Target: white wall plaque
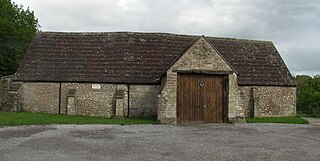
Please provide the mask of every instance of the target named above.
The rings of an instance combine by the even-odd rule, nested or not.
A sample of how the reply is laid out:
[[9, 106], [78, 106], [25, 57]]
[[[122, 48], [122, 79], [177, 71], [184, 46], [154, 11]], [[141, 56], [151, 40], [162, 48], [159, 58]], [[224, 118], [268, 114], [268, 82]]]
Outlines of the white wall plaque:
[[99, 84], [92, 84], [92, 89], [101, 89], [101, 85]]

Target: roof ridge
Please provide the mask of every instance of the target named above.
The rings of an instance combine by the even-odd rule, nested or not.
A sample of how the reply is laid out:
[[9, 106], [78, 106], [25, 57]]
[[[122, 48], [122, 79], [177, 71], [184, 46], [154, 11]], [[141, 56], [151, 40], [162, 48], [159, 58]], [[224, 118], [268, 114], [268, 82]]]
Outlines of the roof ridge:
[[211, 39], [209, 38], [218, 39], [224, 40], [235, 41], [240, 41], [253, 42], [268, 43], [272, 43], [272, 42], [271, 40], [267, 40], [253, 39], [238, 38], [226, 37], [220, 37], [210, 36], [206, 36], [204, 37]]
[[63, 34], [72, 34], [87, 35], [106, 34], [129, 34], [148, 35], [160, 35], [164, 36], [181, 37], [192, 37], [197, 38], [201, 37], [218, 39], [222, 40], [237, 41], [256, 42], [266, 43], [267, 42], [273, 42], [269, 40], [257, 40], [240, 38], [224, 37], [220, 37], [212, 36], [191, 34], [173, 33], [167, 32], [169, 33], [163, 32], [147, 32], [129, 31], [118, 31], [108, 32], [90, 31], [81, 32], [77, 31], [54, 31], [41, 31], [37, 33], [41, 33]]
[[65, 34], [69, 35], [73, 34], [86, 35], [106, 34], [129, 34], [146, 35], [161, 35], [165, 36], [182, 37], [201, 37], [201, 35], [197, 35], [179, 34], [172, 33], [158, 32], [143, 32], [127, 31], [123, 31], [105, 32], [98, 32], [94, 31], [84, 32], [76, 32], [70, 31], [72, 32], [66, 31], [68, 32], [61, 31], [55, 32], [57, 31], [40, 31], [39, 34], [44, 34], [48, 33], [49, 34]]

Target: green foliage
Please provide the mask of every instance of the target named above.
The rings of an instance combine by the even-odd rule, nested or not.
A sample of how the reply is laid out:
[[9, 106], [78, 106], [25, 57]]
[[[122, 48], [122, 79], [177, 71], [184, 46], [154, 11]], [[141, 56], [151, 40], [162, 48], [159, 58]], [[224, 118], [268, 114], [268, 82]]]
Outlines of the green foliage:
[[299, 117], [293, 116], [289, 117], [269, 117], [253, 118], [246, 118], [247, 123], [278, 123], [295, 124], [306, 124], [310, 123], [306, 120]]
[[0, 127], [3, 126], [27, 125], [44, 124], [118, 124], [122, 125], [141, 124], [155, 124], [157, 120], [150, 118], [127, 118], [123, 119], [105, 118], [98, 117], [78, 116], [72, 116], [53, 114], [45, 114], [26, 112], [0, 112]]
[[18, 6], [9, 0], [0, 0], [0, 77], [12, 74], [16, 72], [19, 66], [21, 60], [26, 50], [28, 45], [31, 41], [39, 26], [38, 21], [35, 17], [33, 12], [28, 9], [30, 8], [24, 9], [22, 5]]
[[316, 117], [320, 117], [320, 77], [318, 76], [313, 77], [302, 75], [298, 75], [295, 79], [298, 84], [297, 91], [297, 108], [298, 114], [306, 116]]

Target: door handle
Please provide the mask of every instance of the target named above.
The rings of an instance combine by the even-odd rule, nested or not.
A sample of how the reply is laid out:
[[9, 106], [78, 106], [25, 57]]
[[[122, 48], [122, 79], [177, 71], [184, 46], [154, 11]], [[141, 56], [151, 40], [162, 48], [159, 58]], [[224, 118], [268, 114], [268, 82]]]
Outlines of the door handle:
[[206, 108], [206, 105], [203, 105], [204, 108]]

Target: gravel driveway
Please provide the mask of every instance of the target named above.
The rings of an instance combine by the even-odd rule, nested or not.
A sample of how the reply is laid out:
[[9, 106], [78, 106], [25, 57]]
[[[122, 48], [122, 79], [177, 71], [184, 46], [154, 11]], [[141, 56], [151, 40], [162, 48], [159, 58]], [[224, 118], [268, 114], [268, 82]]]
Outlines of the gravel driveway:
[[56, 125], [34, 126], [5, 127], [0, 129], [0, 160], [20, 160], [29, 161], [43, 160], [47, 161], [52, 160], [108, 160], [112, 161], [123, 160], [134, 160], [138, 161], [147, 160], [170, 160], [179, 161], [192, 160], [196, 161], [201, 160], [244, 160], [248, 161], [265, 160], [286, 160], [290, 161], [297, 160], [320, 160], [320, 125], [298, 125], [276, 124], [206, 124], [204, 125], [172, 126], [170, 125], [133, 125], [129, 126], [113, 125]]

